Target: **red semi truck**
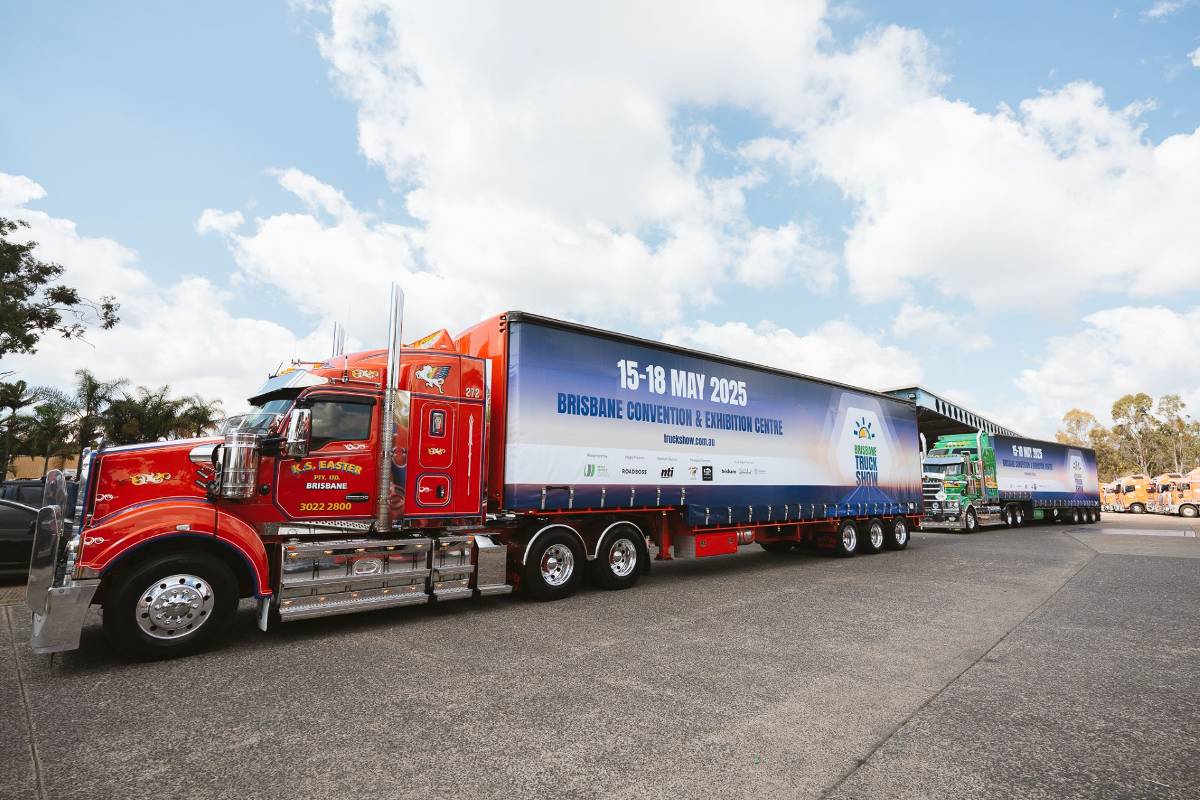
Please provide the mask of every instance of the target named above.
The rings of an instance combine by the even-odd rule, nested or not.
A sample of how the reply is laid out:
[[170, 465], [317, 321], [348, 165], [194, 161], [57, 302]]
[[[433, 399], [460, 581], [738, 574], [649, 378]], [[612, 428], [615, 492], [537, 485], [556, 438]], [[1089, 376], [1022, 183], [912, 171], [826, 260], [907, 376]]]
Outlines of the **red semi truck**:
[[153, 658], [193, 652], [221, 634], [242, 598], [256, 598], [259, 626], [320, 616], [520, 591], [547, 601], [572, 595], [585, 577], [606, 589], [627, 589], [649, 570], [652, 548], [657, 559], [715, 557], [754, 542], [773, 552], [812, 542], [840, 556], [904, 548], [920, 513], [921, 470], [915, 407], [885, 395], [515, 311], [486, 320], [455, 338], [443, 331], [401, 347], [401, 293], [393, 288], [388, 349], [340, 354], [320, 363], [297, 364], [271, 377], [252, 397], [253, 412], [230, 422], [219, 437], [100, 448], [85, 457], [73, 529], [67, 530], [62, 476], [51, 473], [36, 530], [27, 594], [33, 615], [32, 648], [40, 653], [76, 649], [88, 605], [100, 604], [107, 638], [130, 657]]

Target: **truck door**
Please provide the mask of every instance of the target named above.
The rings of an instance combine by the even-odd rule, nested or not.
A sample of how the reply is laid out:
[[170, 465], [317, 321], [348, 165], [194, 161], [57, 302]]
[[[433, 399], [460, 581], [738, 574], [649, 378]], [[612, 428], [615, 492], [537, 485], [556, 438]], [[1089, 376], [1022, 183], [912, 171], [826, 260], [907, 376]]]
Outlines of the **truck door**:
[[375, 398], [364, 395], [325, 393], [314, 393], [300, 400], [297, 407], [312, 409], [311, 445], [308, 456], [303, 458], [279, 457], [276, 475], [276, 504], [286, 517], [293, 519], [325, 519], [370, 518], [373, 514], [377, 467], [376, 463], [378, 427], [374, 422], [374, 414], [379, 413]]
[[406, 516], [460, 516], [478, 514], [481, 507], [481, 462], [483, 451], [483, 409], [481, 404], [463, 402], [458, 399], [414, 396], [412, 402], [410, 435], [412, 440], [409, 456]]

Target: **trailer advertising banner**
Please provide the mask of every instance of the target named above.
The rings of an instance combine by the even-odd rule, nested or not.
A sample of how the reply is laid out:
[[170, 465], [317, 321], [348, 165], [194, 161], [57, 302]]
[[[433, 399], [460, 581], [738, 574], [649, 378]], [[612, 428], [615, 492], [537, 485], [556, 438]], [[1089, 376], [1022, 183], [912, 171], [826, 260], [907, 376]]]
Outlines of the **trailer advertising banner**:
[[1001, 493], [1011, 492], [1043, 499], [1098, 502], [1098, 477], [1095, 451], [1055, 443], [1027, 440], [998, 435], [994, 437], [998, 485]]
[[624, 507], [671, 505], [737, 507], [736, 517], [781, 515], [783, 504], [829, 505], [902, 506], [920, 501], [920, 462], [915, 409], [901, 402], [797, 377], [705, 359], [670, 349], [529, 322], [518, 322], [510, 329], [505, 498], [507, 508]]

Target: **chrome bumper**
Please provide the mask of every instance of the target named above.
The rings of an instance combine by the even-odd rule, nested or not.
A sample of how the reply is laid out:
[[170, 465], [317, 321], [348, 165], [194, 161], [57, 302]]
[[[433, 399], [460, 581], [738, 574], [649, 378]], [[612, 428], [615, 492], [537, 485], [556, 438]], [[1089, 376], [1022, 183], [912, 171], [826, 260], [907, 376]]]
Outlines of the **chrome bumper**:
[[957, 516], [946, 516], [940, 513], [936, 518], [928, 515], [922, 517], [921, 524], [921, 530], [940, 529], [960, 529], [964, 527], [961, 514]]
[[99, 579], [74, 581], [75, 559], [79, 545], [79, 535], [67, 536], [64, 530], [66, 503], [65, 481], [61, 471], [54, 470], [47, 475], [42, 506], [36, 522], [29, 574], [27, 582], [26, 600], [33, 617], [31, 647], [35, 653], [51, 653], [77, 649], [84, 617], [99, 584]]
[[44, 654], [78, 649], [83, 621], [100, 581], [96, 580], [68, 581], [68, 585], [50, 588], [42, 599], [42, 611], [33, 611], [31, 646], [34, 653]]

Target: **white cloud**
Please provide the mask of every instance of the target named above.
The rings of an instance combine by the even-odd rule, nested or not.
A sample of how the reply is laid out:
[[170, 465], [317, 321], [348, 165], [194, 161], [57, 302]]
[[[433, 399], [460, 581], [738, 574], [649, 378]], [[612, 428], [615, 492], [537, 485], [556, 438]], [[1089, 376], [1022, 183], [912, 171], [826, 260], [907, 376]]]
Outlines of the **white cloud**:
[[1190, 52], [1188, 56], [1190, 63], [1195, 67], [1200, 68], [1200, 46], [1198, 48]]
[[176, 393], [220, 398], [231, 414], [245, 407], [245, 400], [279, 362], [296, 357], [322, 356], [328, 350], [324, 326], [303, 340], [274, 322], [234, 315], [227, 307], [229, 296], [205, 278], [184, 276], [168, 284], [157, 283], [139, 268], [135, 252], [110, 239], [81, 235], [74, 222], [26, 207], [26, 202], [46, 196], [41, 186], [28, 178], [0, 173], [0, 216], [28, 221], [27, 238], [38, 242], [37, 257], [64, 265], [63, 281], [91, 299], [113, 294], [121, 304], [119, 325], [108, 331], [90, 329], [84, 341], [66, 341], [50, 333], [42, 338], [35, 355], [12, 355], [4, 357], [2, 370], [13, 370], [28, 383], [66, 387], [74, 370], [86, 367], [103, 379], [127, 377], [137, 385], [170, 384]]
[[1149, 8], [1142, 12], [1143, 19], [1158, 20], [1163, 20], [1182, 9], [1189, 4], [1189, 0], [1157, 0]]
[[227, 213], [214, 209], [205, 209], [197, 221], [195, 227], [196, 232], [202, 234], [213, 232], [221, 234], [229, 234], [245, 223], [241, 212], [237, 211]]
[[897, 337], [919, 339], [928, 346], [945, 345], [969, 351], [981, 350], [991, 345], [991, 338], [980, 330], [980, 321], [974, 316], [957, 315], [921, 306], [911, 301], [904, 301], [893, 320], [892, 331]]
[[1092, 313], [1084, 318], [1084, 328], [1074, 333], [1052, 339], [1036, 366], [1022, 370], [1016, 382], [1025, 395], [1025, 405], [1014, 412], [1028, 428], [1017, 428], [1033, 434], [1052, 435], [1065, 412], [1075, 406], [1093, 412], [1100, 420], [1108, 420], [1112, 402], [1127, 393], [1144, 391], [1156, 397], [1165, 393], [1179, 393], [1193, 411], [1200, 411], [1200, 361], [1186, 356], [1200, 349], [1200, 307], [1179, 311], [1167, 308], [1125, 306]]
[[753, 327], [741, 322], [717, 324], [702, 321], [693, 326], [678, 326], [667, 330], [662, 337], [666, 342], [836, 381], [876, 389], [918, 383], [922, 376], [921, 367], [910, 353], [896, 347], [882, 344], [870, 334], [845, 321], [833, 320], [824, 323], [807, 334], [798, 334], [765, 321]]
[[777, 162], [803, 164], [834, 181], [858, 206], [843, 255], [852, 288], [870, 302], [901, 298], [929, 289], [952, 298], [964, 298], [985, 313], [1002, 308], [1052, 313], [1083, 290], [1123, 292], [1147, 298], [1200, 288], [1200, 227], [1193, 223], [1200, 204], [1200, 132], [1171, 136], [1156, 145], [1146, 141], [1139, 117], [1147, 102], [1116, 110], [1106, 106], [1101, 89], [1088, 83], [1077, 83], [1023, 102], [1018, 113], [1004, 108], [992, 115], [935, 95], [916, 98], [885, 113], [850, 102], [837, 114], [794, 139], [757, 144], [758, 152]]
[[[766, 228], [747, 217], [744, 198], [764, 180], [752, 166], [715, 178], [706, 168], [717, 145], [704, 125], [681, 127], [676, 116], [682, 108], [729, 104], [763, 113], [796, 116], [822, 106], [826, 90], [816, 73], [833, 68], [819, 50], [828, 40], [823, 4], [765, 0], [759, 3], [570, 5], [518, 1], [490, 10], [471, 3], [399, 4], [370, 0], [332, 2], [320, 44], [338, 84], [357, 104], [360, 150], [395, 181], [412, 221], [394, 226], [354, 208], [335, 187], [294, 168], [275, 172], [282, 186], [303, 200], [308, 214], [278, 214], [257, 220], [254, 232], [228, 237], [236, 261], [247, 276], [281, 288], [306, 309], [341, 315], [352, 301], [361, 304], [362, 287], [401, 278], [425, 313], [415, 324], [463, 324], [515, 305], [596, 322], [661, 326], [716, 301], [721, 286], [733, 281], [763, 288], [795, 280], [821, 292], [835, 284], [838, 259], [809, 226], [791, 220]], [[320, 285], [329, 271], [354, 269], [360, 285], [355, 293]]]

